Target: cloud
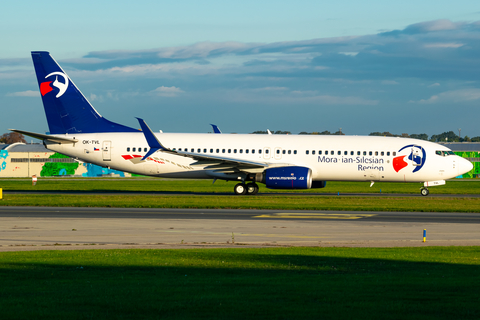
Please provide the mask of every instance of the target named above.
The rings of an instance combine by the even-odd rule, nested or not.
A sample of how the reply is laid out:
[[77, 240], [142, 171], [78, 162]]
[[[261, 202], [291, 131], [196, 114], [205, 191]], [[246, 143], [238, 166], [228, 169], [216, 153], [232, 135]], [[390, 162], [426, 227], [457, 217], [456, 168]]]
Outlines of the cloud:
[[12, 93], [7, 94], [7, 96], [16, 97], [39, 97], [40, 93], [38, 91], [29, 90], [25, 91]]
[[162, 87], [159, 87], [154, 90], [150, 91], [150, 93], [156, 95], [156, 96], [169, 97], [176, 97], [180, 94], [185, 92], [184, 91], [174, 86], [170, 87], [160, 86]]
[[476, 88], [471, 88], [467, 89], [462, 89], [443, 92], [437, 95], [433, 95], [428, 99], [422, 99], [418, 101], [409, 101], [415, 103], [425, 104], [444, 103], [456, 103], [472, 101], [480, 99], [480, 89]]
[[458, 48], [464, 46], [464, 44], [460, 43], [427, 43], [429, 44], [425, 44], [425, 48]]
[[381, 35], [386, 36], [398, 36], [402, 34], [409, 35], [423, 34], [433, 32], [445, 31], [454, 30], [461, 28], [466, 23], [460, 22], [455, 23], [447, 19], [441, 19], [437, 20], [422, 22], [414, 24], [408, 26], [402, 30], [397, 30], [385, 32], [381, 33]]

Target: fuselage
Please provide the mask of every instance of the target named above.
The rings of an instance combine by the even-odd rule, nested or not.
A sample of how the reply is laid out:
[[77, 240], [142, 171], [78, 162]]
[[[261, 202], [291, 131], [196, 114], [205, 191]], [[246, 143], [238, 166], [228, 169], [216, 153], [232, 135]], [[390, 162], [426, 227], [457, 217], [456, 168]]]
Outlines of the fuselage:
[[[191, 134], [155, 133], [156, 137], [167, 149], [211, 156], [258, 162], [279, 166], [283, 164], [307, 167], [312, 170], [312, 180], [317, 181], [361, 181], [424, 182], [442, 180], [453, 178], [471, 169], [471, 163], [464, 159], [453, 154], [450, 149], [438, 144], [426, 141], [404, 138], [365, 136], [280, 135], [228, 134]], [[78, 140], [76, 144], [57, 144], [46, 141], [46, 146], [50, 149], [83, 161], [131, 173], [161, 177], [211, 179], [212, 163], [197, 162], [191, 158], [159, 151], [142, 160], [150, 148], [141, 131], [137, 133], [104, 133], [57, 135]], [[239, 167], [241, 171], [252, 173], [263, 171], [263, 169]]]

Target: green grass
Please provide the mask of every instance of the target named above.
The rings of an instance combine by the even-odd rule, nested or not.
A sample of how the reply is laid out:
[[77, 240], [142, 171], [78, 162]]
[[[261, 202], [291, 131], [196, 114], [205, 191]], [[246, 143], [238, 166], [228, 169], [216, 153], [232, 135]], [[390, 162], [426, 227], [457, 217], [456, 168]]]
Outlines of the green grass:
[[[32, 186], [28, 179], [8, 179], [0, 180], [0, 186], [6, 191], [78, 191], [108, 193], [102, 195], [62, 194], [5, 194], [0, 202], [0, 206], [39, 206], [116, 207], [167, 208], [221, 208], [246, 209], [316, 210], [392, 211], [449, 212], [480, 212], [480, 197], [447, 197], [443, 198], [425, 197], [399, 197], [387, 196], [392, 193], [418, 193], [420, 184], [379, 183], [370, 188], [368, 183], [338, 182], [330, 182], [327, 188], [301, 191], [276, 190], [268, 195], [248, 196], [235, 196], [231, 191], [234, 184], [221, 181], [212, 186], [211, 181], [194, 180], [130, 179], [41, 179], [37, 186]], [[480, 194], [480, 182], [468, 181], [453, 181], [444, 186], [431, 188], [431, 193], [462, 194]], [[354, 196], [337, 196], [337, 192], [343, 195], [354, 193], [379, 193], [381, 188], [386, 197]], [[109, 192], [129, 192], [129, 195], [108, 195]], [[328, 193], [320, 196], [307, 196], [312, 192]], [[217, 193], [225, 193], [233, 195], [214, 196]], [[273, 191], [262, 187], [261, 192]], [[183, 193], [180, 195], [173, 195], [173, 193]]]
[[[31, 186], [31, 179], [0, 179], [0, 188], [13, 191], [31, 191], [35, 190], [48, 191], [54, 191], [59, 190], [66, 191], [70, 190], [85, 191], [131, 191], [154, 192], [179, 192], [202, 193], [233, 193], [233, 188], [236, 182], [217, 181], [214, 185], [211, 180], [170, 180], [150, 178], [129, 178], [107, 179], [98, 178], [88, 179], [75, 178], [71, 179], [56, 178], [50, 179], [40, 178], [36, 186]], [[397, 193], [409, 193], [418, 194], [422, 184], [418, 183], [390, 183], [382, 182], [376, 183], [370, 188], [370, 182], [341, 182], [329, 181], [326, 188], [319, 189], [297, 190], [277, 190], [267, 189], [263, 184], [259, 184], [261, 193], [373, 193]], [[480, 194], [480, 182], [464, 180], [462, 181], [448, 181], [446, 185], [430, 188], [431, 194]]]
[[290, 210], [305, 210], [380, 211], [429, 212], [480, 212], [480, 198], [452, 198], [416, 197], [412, 198], [396, 197], [349, 197], [327, 196], [304, 197], [294, 196], [207, 196], [175, 196], [133, 195], [126, 196], [110, 195], [5, 195], [0, 206], [37, 206], [70, 207], [115, 207], [138, 208], [216, 208], [239, 209], [267, 209]]
[[480, 297], [478, 290], [480, 279], [480, 247], [425, 247], [421, 248], [296, 248], [165, 250], [93, 250], [14, 252], [0, 253], [0, 307], [2, 319], [247, 319], [480, 319]]

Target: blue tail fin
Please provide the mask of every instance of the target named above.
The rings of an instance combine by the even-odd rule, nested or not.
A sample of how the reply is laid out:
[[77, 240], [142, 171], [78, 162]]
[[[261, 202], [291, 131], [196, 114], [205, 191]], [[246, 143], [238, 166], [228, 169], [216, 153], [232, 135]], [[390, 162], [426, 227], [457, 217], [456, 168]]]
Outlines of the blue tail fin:
[[137, 129], [132, 128], [112, 122], [102, 117], [93, 107], [48, 52], [32, 52], [32, 58], [40, 90], [49, 128], [51, 134], [80, 133], [113, 132], [138, 132]]

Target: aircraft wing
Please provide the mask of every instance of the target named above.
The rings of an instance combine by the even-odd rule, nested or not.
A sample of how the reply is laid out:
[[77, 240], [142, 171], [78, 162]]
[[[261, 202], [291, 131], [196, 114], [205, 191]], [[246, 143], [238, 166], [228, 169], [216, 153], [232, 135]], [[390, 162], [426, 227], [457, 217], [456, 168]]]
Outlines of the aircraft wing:
[[294, 164], [260, 162], [250, 161], [233, 158], [210, 155], [195, 153], [178, 151], [169, 149], [163, 146], [148, 126], [143, 119], [137, 118], [151, 150], [141, 159], [144, 160], [149, 157], [158, 150], [168, 153], [190, 158], [197, 161], [197, 162], [191, 164], [192, 166], [199, 165], [206, 166], [206, 170], [210, 167], [213, 169], [221, 167], [227, 169], [227, 168], [243, 170], [256, 169], [261, 169], [269, 167], [279, 167], [290, 166]]

